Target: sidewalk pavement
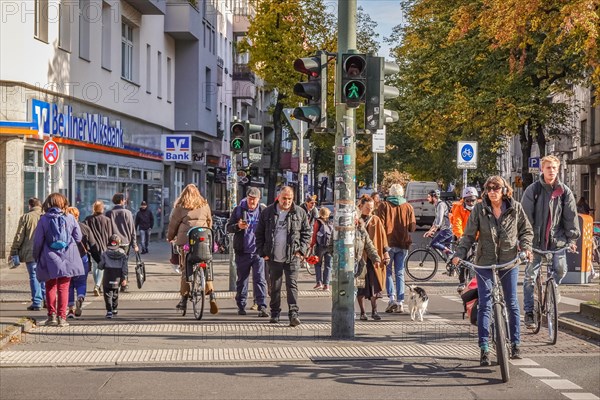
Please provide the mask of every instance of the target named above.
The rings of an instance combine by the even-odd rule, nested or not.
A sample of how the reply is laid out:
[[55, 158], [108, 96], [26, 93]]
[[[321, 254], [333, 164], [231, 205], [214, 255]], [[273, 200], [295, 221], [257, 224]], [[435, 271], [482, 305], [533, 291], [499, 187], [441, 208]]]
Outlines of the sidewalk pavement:
[[[10, 305], [10, 312], [0, 313], [0, 348], [14, 338], [27, 331], [36, 323], [36, 319], [45, 319], [45, 313], [25, 311], [30, 302], [30, 292], [27, 272], [24, 264], [14, 269], [9, 269], [5, 259], [0, 264], [0, 304]], [[130, 292], [123, 296], [124, 300], [130, 299], [145, 300], [153, 299], [160, 300], [172, 300], [174, 304], [179, 300], [179, 278], [169, 263], [170, 253], [170, 245], [165, 241], [154, 241], [150, 243], [150, 252], [142, 256], [146, 265], [147, 279], [142, 289], [137, 290], [134, 273], [135, 261], [134, 257], [130, 257]], [[229, 254], [215, 254], [213, 263], [214, 269], [214, 287], [219, 300], [226, 299], [225, 305], [230, 308], [235, 306], [235, 291], [229, 291]], [[599, 300], [599, 284], [597, 279], [594, 283], [581, 285], [561, 285], [561, 292], [568, 305], [577, 306], [583, 301]], [[421, 284], [427, 288], [428, 295], [440, 295], [447, 298], [451, 296], [456, 297], [456, 277], [449, 277], [438, 272], [432, 281]], [[304, 270], [299, 273], [299, 296], [309, 302], [309, 298], [330, 298], [331, 293], [313, 290], [314, 277], [308, 275]], [[586, 334], [585, 329], [590, 328], [594, 333], [598, 331], [597, 323], [589, 323], [578, 321], [578, 333]], [[88, 297], [92, 295], [93, 281], [90, 273], [88, 280]], [[22, 308], [22, 312], [15, 307], [18, 302]], [[564, 328], [569, 326], [565, 323], [560, 323]], [[281, 295], [285, 296], [285, 288]], [[249, 300], [253, 294], [249, 292]], [[285, 303], [282, 308], [286, 310]], [[390, 326], [390, 329], [398, 328]]]

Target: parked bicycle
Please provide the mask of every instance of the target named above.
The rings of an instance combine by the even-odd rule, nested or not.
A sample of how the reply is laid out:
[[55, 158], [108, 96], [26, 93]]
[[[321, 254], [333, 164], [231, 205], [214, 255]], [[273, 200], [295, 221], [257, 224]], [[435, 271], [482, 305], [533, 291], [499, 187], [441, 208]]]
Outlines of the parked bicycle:
[[[534, 309], [533, 309], [535, 325], [532, 329], [535, 335], [539, 332], [544, 321], [547, 328], [550, 344], [554, 345], [557, 341], [558, 327], [557, 290], [553, 274], [554, 274], [553, 259], [556, 254], [566, 251], [566, 247], [555, 250], [549, 250], [545, 251], [533, 248], [533, 252], [542, 255], [540, 270], [536, 278], [534, 285]], [[542, 266], [546, 266], [546, 278], [543, 277]]]
[[[436, 274], [440, 260], [444, 263], [446, 270], [446, 274], [453, 277], [457, 272], [457, 268], [451, 262], [451, 255], [447, 255], [438, 249], [431, 246], [429, 242], [425, 248], [418, 248], [409, 252], [405, 260], [405, 272], [412, 280], [422, 282], [430, 280]], [[473, 248], [467, 261], [472, 261], [475, 251]], [[453, 250], [457, 243], [452, 241], [449, 249]], [[467, 281], [471, 278], [467, 275]]]
[[484, 266], [477, 265], [465, 260], [460, 261], [461, 265], [470, 269], [475, 273], [480, 269], [487, 269], [492, 271], [492, 286], [491, 290], [492, 308], [492, 317], [490, 323], [490, 335], [495, 347], [497, 359], [497, 364], [499, 365], [503, 382], [508, 382], [510, 378], [509, 369], [509, 355], [511, 350], [511, 346], [507, 307], [505, 301], [498, 271], [501, 270], [514, 268], [522, 264], [527, 258], [525, 253], [520, 253], [515, 259], [503, 264]]
[[223, 254], [229, 254], [230, 238], [226, 230], [226, 226], [228, 219], [224, 217], [221, 217], [213, 215], [213, 228], [214, 234], [215, 252]]

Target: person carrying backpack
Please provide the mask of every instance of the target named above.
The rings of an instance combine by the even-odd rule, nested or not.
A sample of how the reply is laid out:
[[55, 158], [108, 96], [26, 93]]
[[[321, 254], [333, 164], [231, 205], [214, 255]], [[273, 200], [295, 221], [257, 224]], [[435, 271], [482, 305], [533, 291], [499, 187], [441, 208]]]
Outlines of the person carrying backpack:
[[[553, 250], [567, 246], [571, 252], [577, 250], [576, 242], [580, 235], [580, 231], [575, 198], [569, 187], [560, 181], [558, 175], [560, 160], [556, 157], [551, 155], [541, 158], [541, 174], [539, 180], [528, 186], [524, 192], [522, 200], [522, 206], [533, 228], [533, 247], [542, 250]], [[534, 252], [533, 261], [526, 265], [523, 287], [525, 319], [525, 324], [528, 329], [536, 328], [533, 311], [534, 303], [534, 283], [541, 265], [541, 255]], [[553, 257], [554, 280], [557, 286], [567, 273], [566, 250]], [[560, 303], [560, 294], [556, 300]]]
[[83, 263], [77, 245], [82, 239], [82, 234], [78, 224], [73, 216], [65, 214], [69, 202], [61, 193], [53, 193], [48, 196], [41, 207], [46, 212], [41, 217], [34, 234], [33, 249], [33, 256], [37, 263], [37, 277], [40, 282], [45, 282], [46, 290], [46, 299], [48, 318], [45, 324], [49, 326], [57, 326], [64, 327], [69, 325], [66, 321], [69, 288], [71, 277], [85, 274]]
[[322, 207], [319, 211], [318, 216], [313, 225], [313, 235], [311, 241], [311, 245], [312, 253], [320, 259], [315, 265], [316, 284], [313, 289], [322, 289], [326, 291], [330, 291], [330, 284], [332, 268], [332, 255], [329, 249], [332, 243], [333, 233], [333, 227], [329, 219], [331, 211], [326, 207]]

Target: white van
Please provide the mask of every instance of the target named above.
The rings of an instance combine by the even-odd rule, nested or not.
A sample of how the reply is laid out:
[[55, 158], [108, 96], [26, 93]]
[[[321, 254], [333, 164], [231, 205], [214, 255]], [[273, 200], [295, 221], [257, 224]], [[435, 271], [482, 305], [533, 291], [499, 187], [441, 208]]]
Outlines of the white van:
[[431, 225], [435, 219], [435, 209], [433, 205], [429, 203], [427, 198], [430, 191], [439, 189], [437, 183], [432, 181], [411, 181], [407, 183], [405, 191], [405, 198], [413, 207], [417, 225]]

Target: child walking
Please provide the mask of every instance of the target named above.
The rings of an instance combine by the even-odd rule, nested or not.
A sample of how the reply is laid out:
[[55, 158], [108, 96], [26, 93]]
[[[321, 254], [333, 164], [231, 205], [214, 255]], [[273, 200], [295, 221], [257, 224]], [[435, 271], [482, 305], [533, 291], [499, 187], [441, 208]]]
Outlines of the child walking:
[[110, 236], [107, 250], [101, 256], [101, 260], [98, 266], [101, 270], [104, 270], [103, 283], [104, 299], [107, 312], [105, 317], [109, 320], [118, 314], [118, 306], [119, 286], [127, 286], [128, 270], [128, 260], [127, 255], [124, 250], [120, 247], [121, 243], [120, 237], [115, 234]]

